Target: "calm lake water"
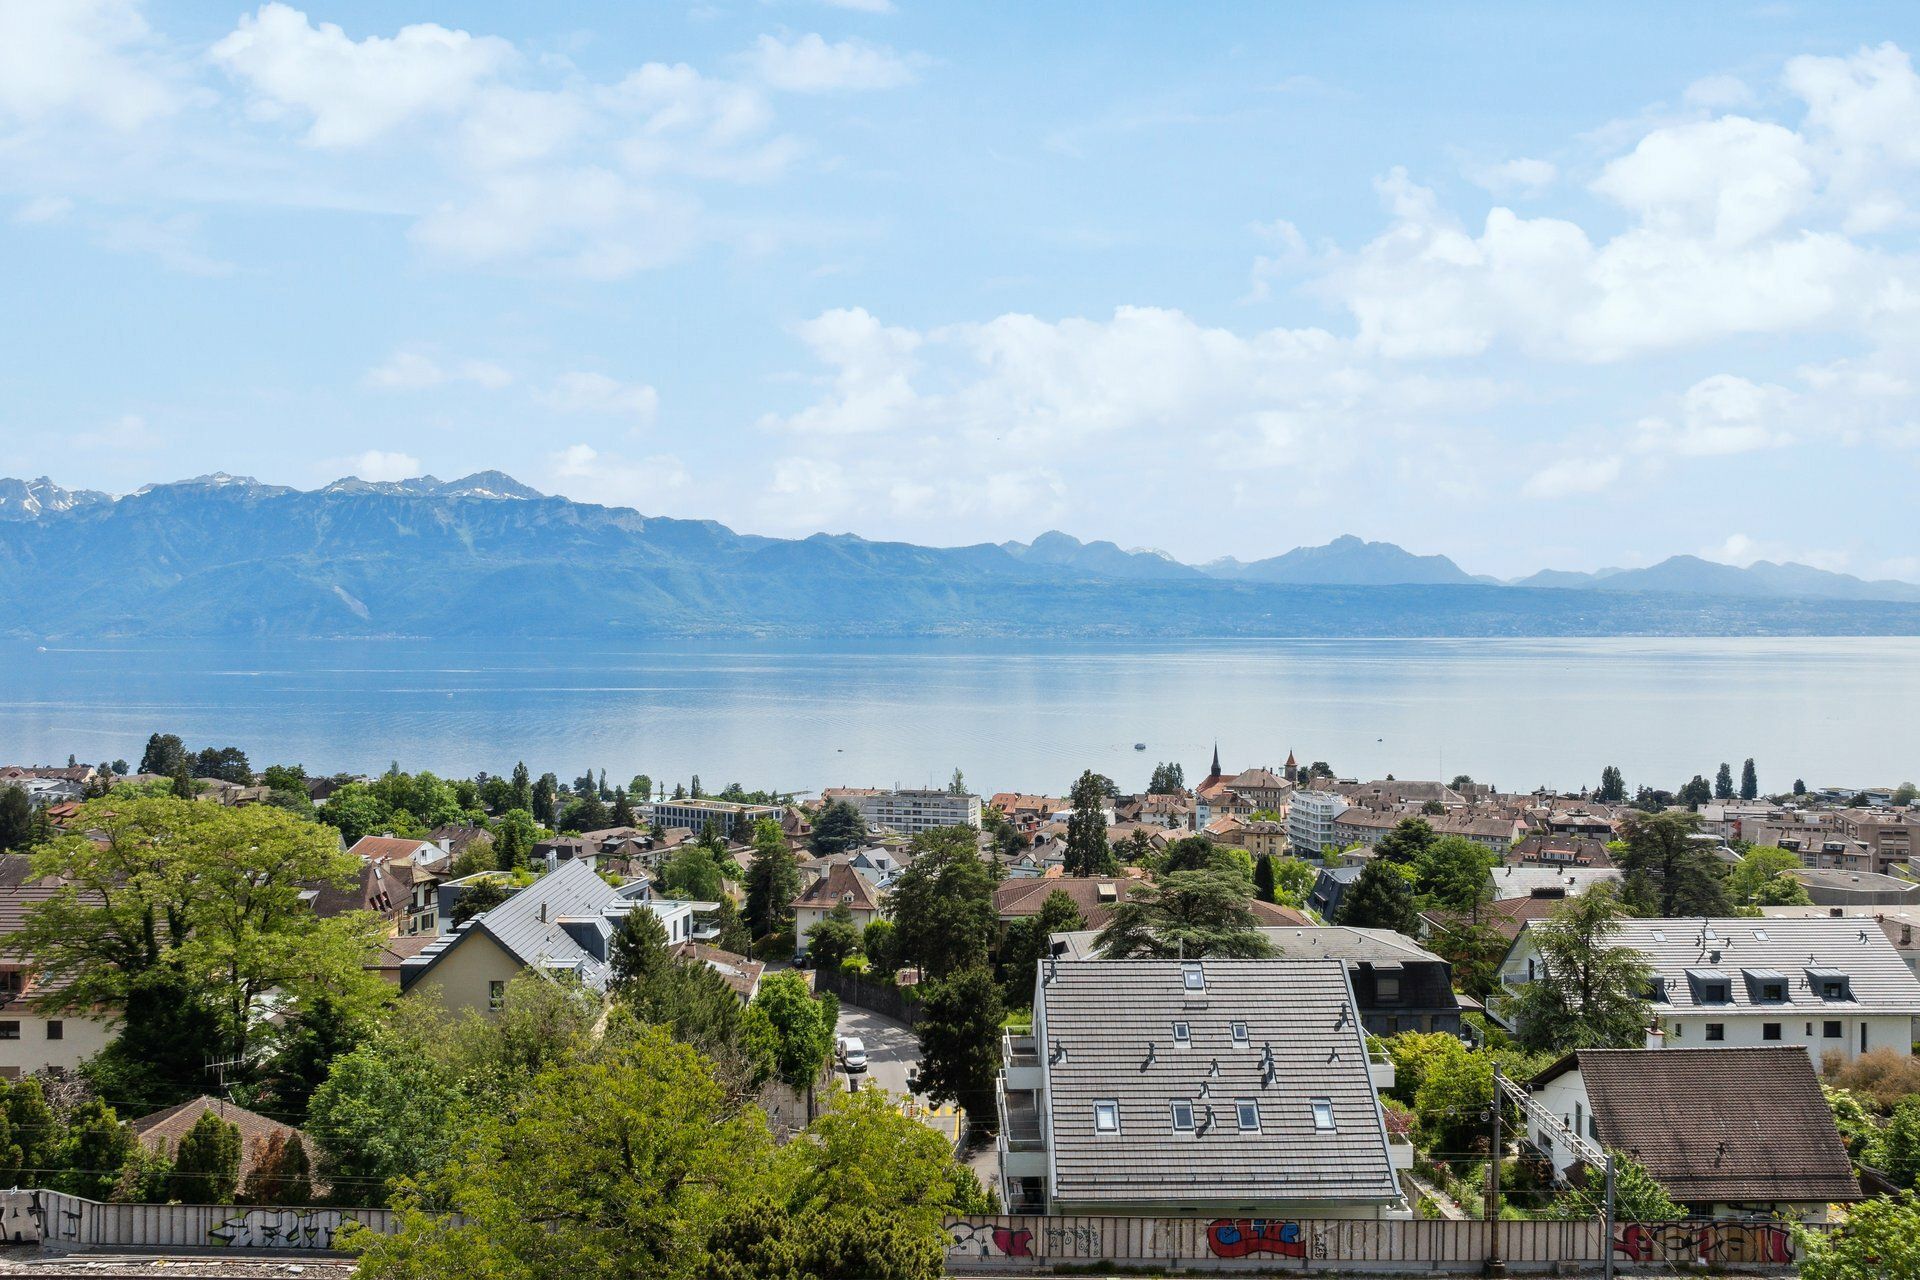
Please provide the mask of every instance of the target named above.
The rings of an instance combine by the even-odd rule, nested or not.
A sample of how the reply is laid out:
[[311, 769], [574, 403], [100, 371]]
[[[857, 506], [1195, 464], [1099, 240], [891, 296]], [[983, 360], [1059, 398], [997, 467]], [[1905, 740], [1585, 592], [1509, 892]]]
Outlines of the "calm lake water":
[[255, 648], [0, 649], [0, 763], [137, 758], [150, 731], [179, 732], [191, 746], [238, 744], [257, 763], [302, 761], [314, 772], [382, 770], [390, 761], [452, 775], [508, 770], [518, 758], [568, 779], [590, 766], [622, 781], [643, 770], [654, 777], [809, 791], [832, 785], [942, 785], [958, 765], [974, 790], [1062, 791], [1082, 767], [1101, 769], [1129, 789], [1144, 784], [1155, 760], [1180, 760], [1190, 781], [1203, 774], [1216, 738], [1227, 768], [1325, 758], [1345, 775], [1447, 778], [1462, 772], [1507, 788], [1592, 785], [1604, 763], [1619, 763], [1631, 784], [1676, 786], [1694, 773], [1755, 757], [1762, 786], [1890, 783], [1920, 776], [1920, 639], [1190, 641], [1158, 646], [766, 643], [460, 648], [417, 642], [323, 642]]

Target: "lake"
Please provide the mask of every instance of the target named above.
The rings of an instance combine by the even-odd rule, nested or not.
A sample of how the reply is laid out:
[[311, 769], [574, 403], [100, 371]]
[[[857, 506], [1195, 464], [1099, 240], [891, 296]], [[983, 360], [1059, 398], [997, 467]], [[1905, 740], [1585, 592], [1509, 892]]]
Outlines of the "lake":
[[0, 648], [0, 763], [137, 760], [150, 731], [179, 732], [190, 746], [240, 745], [255, 763], [304, 762], [311, 772], [378, 772], [391, 761], [448, 775], [508, 771], [517, 759], [570, 780], [588, 766], [623, 781], [639, 771], [672, 782], [697, 772], [711, 791], [729, 782], [802, 792], [838, 785], [944, 785], [957, 765], [972, 789], [1062, 792], [1083, 767], [1106, 772], [1128, 791], [1143, 785], [1157, 759], [1183, 762], [1190, 782], [1204, 774], [1216, 738], [1227, 769], [1325, 759], [1345, 776], [1451, 777], [1462, 772], [1509, 789], [1592, 786], [1604, 764], [1619, 764], [1630, 785], [1672, 786], [1754, 756], [1762, 787], [1889, 784], [1920, 776], [1920, 640], [1913, 639], [1347, 640], [1094, 645], [710, 643], [505, 645], [482, 648], [418, 642], [311, 642], [257, 647]]

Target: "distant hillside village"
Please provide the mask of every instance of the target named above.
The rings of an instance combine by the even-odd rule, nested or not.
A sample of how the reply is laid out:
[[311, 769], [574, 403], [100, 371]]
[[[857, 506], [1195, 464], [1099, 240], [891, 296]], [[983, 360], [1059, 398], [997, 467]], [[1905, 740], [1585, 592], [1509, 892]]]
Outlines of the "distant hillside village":
[[[362, 1275], [451, 1274], [547, 1245], [517, 1215], [533, 1199], [569, 1248], [633, 1250], [639, 1271], [687, 1249], [715, 1274], [757, 1274], [775, 1244], [799, 1274], [939, 1275], [944, 1267], [1017, 1258], [1084, 1258], [1090, 1221], [1202, 1221], [1205, 1257], [1300, 1256], [1277, 1223], [1597, 1222], [1626, 1261], [1750, 1261], [1748, 1247], [1813, 1257], [1877, 1214], [1920, 1228], [1919, 885], [1911, 855], [1920, 812], [1913, 784], [1762, 788], [1753, 760], [1660, 791], [1601, 767], [1591, 790], [1512, 793], [1476, 780], [1348, 779], [1326, 761], [1226, 768], [1217, 749], [1203, 778], [1167, 761], [1137, 795], [1088, 770], [1057, 795], [973, 792], [957, 768], [947, 788], [830, 787], [808, 796], [584, 774], [319, 776], [155, 733], [138, 762], [0, 767], [0, 1109], [12, 1182], [97, 1202], [403, 1209], [363, 1242]], [[595, 1172], [617, 1150], [649, 1193], [631, 1201]], [[890, 1258], [870, 1271], [834, 1271], [820, 1256]], [[725, 1169], [715, 1189], [686, 1191], [692, 1169]]]

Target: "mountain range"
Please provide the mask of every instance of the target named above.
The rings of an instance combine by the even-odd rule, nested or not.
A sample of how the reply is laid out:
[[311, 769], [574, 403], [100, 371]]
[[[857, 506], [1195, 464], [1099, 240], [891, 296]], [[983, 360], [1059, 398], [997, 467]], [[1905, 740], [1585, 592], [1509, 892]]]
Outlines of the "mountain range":
[[939, 548], [824, 534], [789, 540], [737, 533], [713, 521], [662, 518], [545, 495], [496, 470], [450, 480], [340, 481], [309, 491], [219, 473], [114, 496], [37, 480], [0, 479], [0, 634], [33, 641], [127, 638], [484, 637], [560, 638], [706, 634], [1129, 637], [1721, 634], [1920, 634], [1920, 587], [1762, 561], [1745, 569], [1680, 555], [1643, 569], [1539, 573], [1511, 583], [1468, 574], [1450, 559], [1348, 536], [1260, 560], [1185, 564], [1166, 554], [1049, 532], [1031, 541]]

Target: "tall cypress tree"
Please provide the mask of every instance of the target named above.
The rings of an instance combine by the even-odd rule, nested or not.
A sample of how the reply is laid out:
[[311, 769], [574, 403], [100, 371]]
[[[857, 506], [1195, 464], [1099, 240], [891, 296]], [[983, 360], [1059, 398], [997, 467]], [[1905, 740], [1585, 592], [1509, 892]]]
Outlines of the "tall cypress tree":
[[1116, 868], [1115, 859], [1107, 839], [1103, 808], [1107, 797], [1098, 776], [1088, 769], [1072, 787], [1070, 799], [1074, 811], [1068, 822], [1063, 871], [1068, 876], [1111, 874]]
[[1743, 764], [1739, 794], [1742, 800], [1755, 800], [1758, 795], [1758, 787], [1755, 761], [1751, 758], [1747, 758]]

